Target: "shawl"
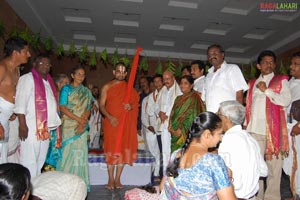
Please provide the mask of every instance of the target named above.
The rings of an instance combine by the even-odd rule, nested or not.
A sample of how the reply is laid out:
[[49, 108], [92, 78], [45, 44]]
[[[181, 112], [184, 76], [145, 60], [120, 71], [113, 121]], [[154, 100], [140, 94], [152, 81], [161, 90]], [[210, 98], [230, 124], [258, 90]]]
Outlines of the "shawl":
[[[47, 103], [45, 87], [44, 85], [42, 76], [37, 72], [35, 68], [32, 68], [32, 72], [34, 83], [35, 104], [36, 120], [36, 129], [37, 139], [40, 140], [46, 140], [50, 138], [50, 134], [48, 130], [48, 123], [47, 125], [48, 120]], [[55, 85], [53, 80], [49, 74], [47, 74], [46, 78], [50, 85], [53, 94], [55, 98], [56, 99], [57, 99], [56, 94], [57, 96]], [[59, 147], [61, 146], [61, 137], [59, 129], [57, 129], [57, 142], [56, 146]]]

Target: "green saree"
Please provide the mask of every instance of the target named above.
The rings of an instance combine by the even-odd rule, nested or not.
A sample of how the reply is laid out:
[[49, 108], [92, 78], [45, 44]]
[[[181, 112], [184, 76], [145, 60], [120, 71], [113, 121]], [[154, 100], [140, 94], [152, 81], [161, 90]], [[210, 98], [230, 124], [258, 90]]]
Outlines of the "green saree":
[[172, 135], [171, 136], [171, 153], [180, 148], [184, 145], [190, 127], [195, 117], [200, 114], [200, 113], [205, 111], [205, 106], [198, 93], [194, 91], [192, 91], [187, 94], [184, 94], [176, 98], [170, 115], [170, 121], [169, 123], [171, 128], [175, 131], [179, 129], [181, 130], [181, 134], [179, 137]]
[[[74, 174], [82, 178], [85, 182], [87, 186], [87, 190], [89, 191], [90, 184], [89, 183], [88, 158], [88, 145], [87, 147], [88, 124], [82, 133], [76, 134], [78, 122], [72, 119], [65, 115], [63, 115], [61, 128], [62, 132], [62, 159], [58, 163], [57, 170], [62, 171], [69, 173]], [[74, 87], [71, 85], [67, 85], [62, 88], [60, 95], [60, 99], [59, 104], [68, 108], [74, 115], [80, 116], [89, 111], [93, 97], [89, 89], [81, 85]]]

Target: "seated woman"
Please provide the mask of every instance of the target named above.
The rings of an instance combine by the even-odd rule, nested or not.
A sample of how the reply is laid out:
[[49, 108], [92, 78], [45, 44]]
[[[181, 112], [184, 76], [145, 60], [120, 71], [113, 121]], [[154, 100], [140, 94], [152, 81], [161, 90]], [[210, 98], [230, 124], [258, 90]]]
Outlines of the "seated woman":
[[162, 199], [201, 199], [210, 200], [214, 199], [225, 200], [234, 200], [236, 199], [233, 188], [228, 173], [227, 168], [222, 158], [216, 154], [208, 153], [208, 148], [216, 146], [221, 139], [223, 131], [221, 119], [216, 114], [209, 112], [204, 112], [197, 116], [194, 120], [189, 131], [189, 134], [183, 147], [172, 154], [171, 159], [171, 163], [167, 169], [167, 175], [164, 180], [161, 196]]
[[201, 98], [197, 92], [193, 90], [193, 86], [194, 80], [192, 76], [186, 75], [181, 78], [180, 85], [181, 90], [183, 94], [176, 98], [170, 115], [170, 121], [168, 130], [171, 134], [171, 153], [183, 146], [187, 137], [188, 131], [195, 117], [201, 113], [205, 111], [205, 106]]
[[13, 163], [7, 163], [3, 164], [0, 164], [0, 200], [4, 199], [9, 200], [9, 199], [16, 200], [27, 200], [30, 194], [31, 185], [30, 182], [31, 176], [29, 170], [25, 167], [19, 164]]

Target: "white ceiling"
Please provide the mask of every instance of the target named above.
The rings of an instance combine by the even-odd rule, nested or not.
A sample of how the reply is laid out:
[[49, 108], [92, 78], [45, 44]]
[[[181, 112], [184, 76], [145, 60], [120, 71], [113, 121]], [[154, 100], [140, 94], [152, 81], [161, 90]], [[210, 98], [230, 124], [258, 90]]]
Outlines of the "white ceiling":
[[300, 0], [281, 1], [285, 2], [298, 2], [298, 10], [293, 12], [261, 12], [260, 4], [266, 1], [258, 0], [6, 0], [16, 12], [34, 32], [41, 32], [43, 37], [51, 36], [56, 43], [63, 43], [67, 47], [72, 41], [77, 45], [87, 44], [92, 50], [95, 46], [98, 52], [106, 49], [111, 54], [117, 47], [119, 54], [133, 55], [137, 46], [143, 47], [143, 55], [151, 57], [165, 57], [183, 59], [199, 59], [206, 60], [206, 48], [213, 43], [219, 43], [224, 47], [227, 61], [247, 64], [255, 60], [259, 52], [265, 49], [273, 50], [279, 54], [291, 48], [300, 46]]

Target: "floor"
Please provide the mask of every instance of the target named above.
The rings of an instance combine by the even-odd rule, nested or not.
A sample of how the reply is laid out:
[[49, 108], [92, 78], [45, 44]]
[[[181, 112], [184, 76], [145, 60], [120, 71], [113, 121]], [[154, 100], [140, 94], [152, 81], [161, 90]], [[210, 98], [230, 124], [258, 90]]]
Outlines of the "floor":
[[[107, 190], [104, 185], [99, 185], [97, 186], [91, 186], [91, 191], [88, 195], [88, 196], [87, 200], [120, 200], [124, 199], [124, 195], [126, 190], [129, 190], [135, 187], [133, 186], [126, 186], [122, 189], [116, 190], [116, 189], [111, 191]], [[282, 200], [283, 200], [286, 198], [291, 197], [291, 193], [289, 187], [289, 177], [287, 176], [283, 173], [281, 184], [281, 188]]]

